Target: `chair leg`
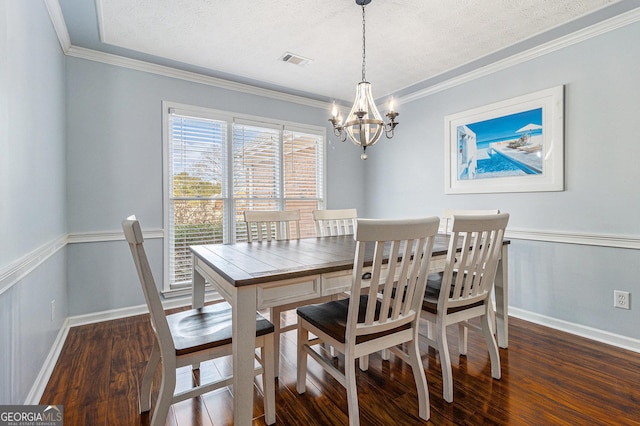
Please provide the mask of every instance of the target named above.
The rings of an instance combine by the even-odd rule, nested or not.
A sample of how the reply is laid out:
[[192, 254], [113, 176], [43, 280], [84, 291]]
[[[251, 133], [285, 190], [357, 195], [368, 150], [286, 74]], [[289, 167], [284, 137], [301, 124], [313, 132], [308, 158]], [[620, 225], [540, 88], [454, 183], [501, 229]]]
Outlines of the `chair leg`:
[[497, 333], [497, 321], [494, 303], [492, 299], [489, 300], [490, 305], [489, 312], [489, 323], [491, 327], [491, 331], [493, 335]]
[[[347, 395], [348, 408], [349, 426], [359, 426], [359, 414], [357, 390], [356, 377], [355, 359], [350, 359], [345, 364], [345, 384]], [[360, 361], [365, 357], [368, 361], [368, 356], [360, 357]]]
[[157, 341], [154, 337], [154, 344], [152, 349], [150, 358], [146, 366], [140, 388], [139, 403], [140, 413], [142, 413], [150, 411], [151, 405], [151, 388], [154, 374], [160, 360], [160, 349]]
[[366, 371], [368, 370], [369, 362], [369, 355], [364, 355], [359, 358], [359, 367], [361, 371]]
[[459, 351], [461, 355], [465, 355], [466, 357], [467, 351], [468, 333], [468, 329], [465, 324], [465, 322], [462, 322], [458, 323], [459, 332], [458, 337], [458, 341]]
[[435, 331], [435, 323], [431, 321], [427, 321], [427, 339], [431, 339], [432, 340], [434, 339]]
[[438, 320], [436, 323], [436, 337], [443, 379], [443, 398], [449, 403], [453, 402], [453, 384], [451, 363], [446, 334], [446, 327]]
[[408, 352], [409, 359], [415, 379], [417, 389], [419, 404], [419, 417], [425, 420], [430, 419], [430, 408], [428, 386], [420, 354], [417, 334], [413, 341], [409, 343]]
[[299, 319], [297, 327], [297, 380], [296, 389], [299, 394], [303, 394], [306, 390], [307, 355], [303, 345], [308, 344], [309, 334], [308, 330], [303, 327]]
[[[490, 356], [491, 363], [492, 377], [496, 379], [501, 379], [501, 372], [500, 357], [498, 348], [496, 340], [491, 328], [490, 318], [488, 313], [481, 318], [482, 324], [482, 329], [489, 352]], [[490, 304], [489, 306], [490, 310], [491, 308]]]
[[168, 415], [169, 409], [172, 403], [176, 385], [176, 368], [175, 359], [162, 359], [162, 376], [159, 394], [151, 421], [151, 426], [164, 426]]
[[263, 372], [262, 376], [263, 380], [264, 404], [265, 416], [266, 423], [270, 425], [274, 424], [276, 420], [275, 412], [275, 382], [274, 359], [274, 354], [272, 350], [274, 346], [273, 341], [273, 334], [269, 334], [264, 337], [263, 347], [261, 349], [261, 357], [263, 364]]

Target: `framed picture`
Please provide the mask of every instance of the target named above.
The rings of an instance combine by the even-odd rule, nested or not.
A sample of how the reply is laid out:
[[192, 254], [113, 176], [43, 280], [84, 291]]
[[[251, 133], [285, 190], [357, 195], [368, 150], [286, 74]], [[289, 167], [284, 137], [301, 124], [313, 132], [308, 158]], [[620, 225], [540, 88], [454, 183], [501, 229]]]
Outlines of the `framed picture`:
[[563, 124], [564, 98], [563, 85], [465, 111], [445, 117], [445, 194], [550, 191], [564, 191], [564, 128]]

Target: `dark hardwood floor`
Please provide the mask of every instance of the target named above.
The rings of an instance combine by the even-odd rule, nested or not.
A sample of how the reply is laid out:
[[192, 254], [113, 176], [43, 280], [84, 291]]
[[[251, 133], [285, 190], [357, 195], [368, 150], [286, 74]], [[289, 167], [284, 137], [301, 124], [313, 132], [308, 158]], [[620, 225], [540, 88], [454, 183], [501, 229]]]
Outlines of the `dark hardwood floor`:
[[[640, 354], [606, 345], [512, 318], [510, 322], [509, 349], [501, 349], [502, 380], [491, 379], [488, 352], [479, 333], [469, 332], [469, 354], [460, 357], [457, 347], [457, 327], [450, 327], [449, 334], [454, 376], [454, 403], [448, 404], [443, 400], [440, 365], [435, 350], [423, 348], [423, 363], [426, 371], [430, 394], [431, 420], [425, 423], [417, 417], [417, 397], [411, 369], [395, 357], [383, 362], [378, 354], [371, 356], [369, 371], [357, 373], [361, 424], [370, 425], [640, 425]], [[40, 404], [63, 404], [65, 425], [129, 425], [148, 424], [148, 417], [138, 415], [138, 387], [151, 346], [151, 329], [146, 315], [71, 328]], [[310, 358], [306, 394], [298, 395], [295, 389], [295, 331], [283, 335], [281, 370], [276, 390], [277, 425], [343, 425], [348, 423], [345, 390]], [[232, 389], [223, 389], [172, 406], [167, 425], [232, 425]], [[201, 365], [202, 379], [231, 371], [229, 358]], [[264, 425], [261, 386], [255, 385], [254, 424]], [[191, 372], [183, 369], [178, 376], [179, 386], [190, 386]], [[341, 356], [336, 362], [343, 363]]]

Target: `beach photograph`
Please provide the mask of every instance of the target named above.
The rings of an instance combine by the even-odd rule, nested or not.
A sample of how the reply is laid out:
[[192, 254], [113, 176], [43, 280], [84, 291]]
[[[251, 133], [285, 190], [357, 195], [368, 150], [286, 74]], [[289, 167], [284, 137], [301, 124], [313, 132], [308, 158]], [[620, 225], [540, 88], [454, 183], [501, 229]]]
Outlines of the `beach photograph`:
[[531, 175], [538, 175], [543, 173], [543, 155], [544, 151], [543, 138], [542, 108], [533, 109], [476, 122], [457, 126], [457, 180], [468, 180]]

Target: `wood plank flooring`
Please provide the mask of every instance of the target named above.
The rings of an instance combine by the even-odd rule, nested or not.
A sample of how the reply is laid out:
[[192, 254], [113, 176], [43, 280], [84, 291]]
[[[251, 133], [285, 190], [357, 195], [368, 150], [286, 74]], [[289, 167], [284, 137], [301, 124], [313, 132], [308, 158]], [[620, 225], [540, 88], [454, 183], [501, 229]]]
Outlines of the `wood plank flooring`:
[[[448, 334], [453, 365], [454, 403], [448, 404], [442, 398], [442, 381], [439, 361], [435, 350], [423, 347], [423, 364], [426, 371], [430, 395], [431, 419], [426, 423], [417, 417], [417, 396], [410, 367], [392, 355], [390, 361], [383, 361], [378, 354], [371, 356], [369, 371], [357, 373], [361, 425], [640, 425], [640, 354], [620, 349], [516, 319], [511, 317], [509, 349], [501, 349], [502, 380], [491, 379], [488, 352], [479, 333], [469, 332], [468, 356], [460, 356], [457, 347], [457, 327], [450, 327]], [[148, 417], [138, 414], [138, 387], [152, 344], [152, 335], [147, 315], [133, 317], [71, 328], [40, 404], [64, 404], [64, 425], [131, 425], [148, 424]], [[276, 389], [277, 425], [344, 425], [348, 424], [346, 392], [333, 378], [322, 371], [317, 363], [310, 359], [306, 394], [298, 395], [295, 389], [295, 331], [284, 334], [281, 346], [281, 370]], [[196, 425], [232, 425], [232, 389], [226, 388], [172, 406], [167, 424], [179, 426]], [[229, 358], [201, 365], [202, 379], [231, 372]], [[261, 386], [255, 385], [254, 424], [264, 425]], [[178, 375], [178, 386], [191, 386], [191, 372], [184, 368]], [[344, 360], [340, 356], [335, 362], [341, 366]]]

